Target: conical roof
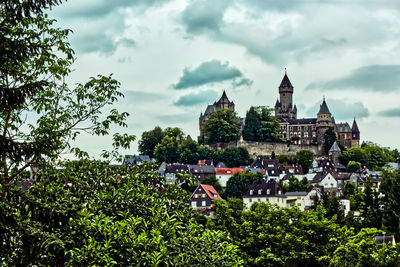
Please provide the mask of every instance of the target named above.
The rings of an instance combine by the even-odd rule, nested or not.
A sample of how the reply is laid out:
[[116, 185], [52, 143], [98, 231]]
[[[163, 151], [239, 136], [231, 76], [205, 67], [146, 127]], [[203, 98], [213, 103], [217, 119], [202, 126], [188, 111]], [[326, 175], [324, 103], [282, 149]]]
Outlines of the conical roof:
[[278, 99], [277, 100], [275, 106], [276, 107], [280, 107], [281, 105]]
[[354, 132], [358, 133], [359, 131], [358, 125], [357, 124], [355, 118], [354, 119], [352, 127], [352, 132]]
[[341, 151], [336, 141], [335, 141], [329, 151], [330, 152], [341, 152]]
[[318, 115], [323, 114], [331, 114], [325, 100], [325, 99], [324, 97], [323, 102], [320, 106], [320, 111], [319, 109]]
[[285, 74], [279, 87], [280, 88], [286, 87], [293, 88], [293, 87], [286, 73]]
[[216, 102], [219, 103], [230, 103], [230, 102], [226, 94], [225, 90], [224, 90], [222, 95], [221, 98]]

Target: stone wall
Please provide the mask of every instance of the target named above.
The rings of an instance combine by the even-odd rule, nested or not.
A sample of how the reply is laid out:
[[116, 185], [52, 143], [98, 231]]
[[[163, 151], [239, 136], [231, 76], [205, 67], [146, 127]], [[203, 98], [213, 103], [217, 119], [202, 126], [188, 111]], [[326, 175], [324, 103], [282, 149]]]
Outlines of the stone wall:
[[321, 145], [298, 145], [283, 143], [273, 143], [245, 141], [241, 141], [226, 143], [222, 143], [211, 145], [216, 149], [223, 149], [227, 147], [245, 147], [248, 151], [251, 157], [262, 156], [270, 156], [274, 151], [276, 155], [286, 154], [291, 155], [295, 154], [301, 150], [308, 150], [312, 152], [316, 155], [321, 155], [323, 150]]

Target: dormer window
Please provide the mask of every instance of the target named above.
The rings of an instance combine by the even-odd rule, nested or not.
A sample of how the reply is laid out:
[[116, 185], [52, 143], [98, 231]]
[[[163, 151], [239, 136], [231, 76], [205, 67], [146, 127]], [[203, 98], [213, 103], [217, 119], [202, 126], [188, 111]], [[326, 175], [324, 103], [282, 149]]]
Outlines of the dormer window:
[[270, 193], [270, 189], [267, 189], [267, 195], [271, 194]]
[[253, 195], [253, 190], [250, 190], [249, 193], [251, 195]]
[[259, 195], [261, 195], [262, 191], [262, 189], [259, 189], [258, 192]]

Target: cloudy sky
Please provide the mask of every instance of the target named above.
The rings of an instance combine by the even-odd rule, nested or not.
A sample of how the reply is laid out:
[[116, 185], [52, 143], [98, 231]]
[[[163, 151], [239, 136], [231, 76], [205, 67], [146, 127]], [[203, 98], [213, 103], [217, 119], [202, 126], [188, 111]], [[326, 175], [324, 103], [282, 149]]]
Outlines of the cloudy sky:
[[[56, 18], [60, 27], [72, 29], [73, 33], [69, 40], [75, 50], [77, 59], [69, 83], [84, 82], [91, 76], [114, 73], [114, 77], [121, 82], [121, 89], [126, 97], [115, 106], [120, 110], [129, 112], [128, 129], [114, 129], [128, 132], [140, 138], [143, 131], [149, 130], [158, 125], [162, 127], [179, 127], [194, 139], [199, 135], [198, 118], [208, 105], [218, 100], [224, 89], [235, 104], [238, 115], [243, 117], [251, 105], [273, 106], [278, 96], [278, 88], [286, 69], [294, 88], [294, 101], [298, 108], [298, 118], [315, 117], [324, 95], [336, 122], [351, 122], [355, 116], [363, 139], [394, 148], [400, 148], [398, 137], [400, 129], [400, 1], [344, 0], [331, 1], [315, 0], [304, 1], [290, 0], [115, 0], [70, 0], [50, 11], [50, 16]], [[77, 144], [95, 156], [110, 147], [111, 137], [93, 138], [83, 135]], [[137, 153], [137, 140], [132, 149], [128, 153]]]

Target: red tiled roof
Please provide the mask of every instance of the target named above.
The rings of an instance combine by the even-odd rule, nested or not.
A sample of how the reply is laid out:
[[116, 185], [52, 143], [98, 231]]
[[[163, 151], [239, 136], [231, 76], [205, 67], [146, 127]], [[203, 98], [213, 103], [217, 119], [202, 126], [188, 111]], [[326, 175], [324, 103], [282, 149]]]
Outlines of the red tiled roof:
[[[209, 185], [201, 184], [198, 186], [202, 187], [205, 192], [209, 198], [213, 200], [217, 199], [221, 199], [220, 195], [218, 193], [212, 185]], [[218, 196], [214, 197], [214, 195], [215, 194]]]
[[244, 169], [242, 168], [215, 168], [215, 171], [217, 175], [233, 175], [238, 172], [244, 172]]

